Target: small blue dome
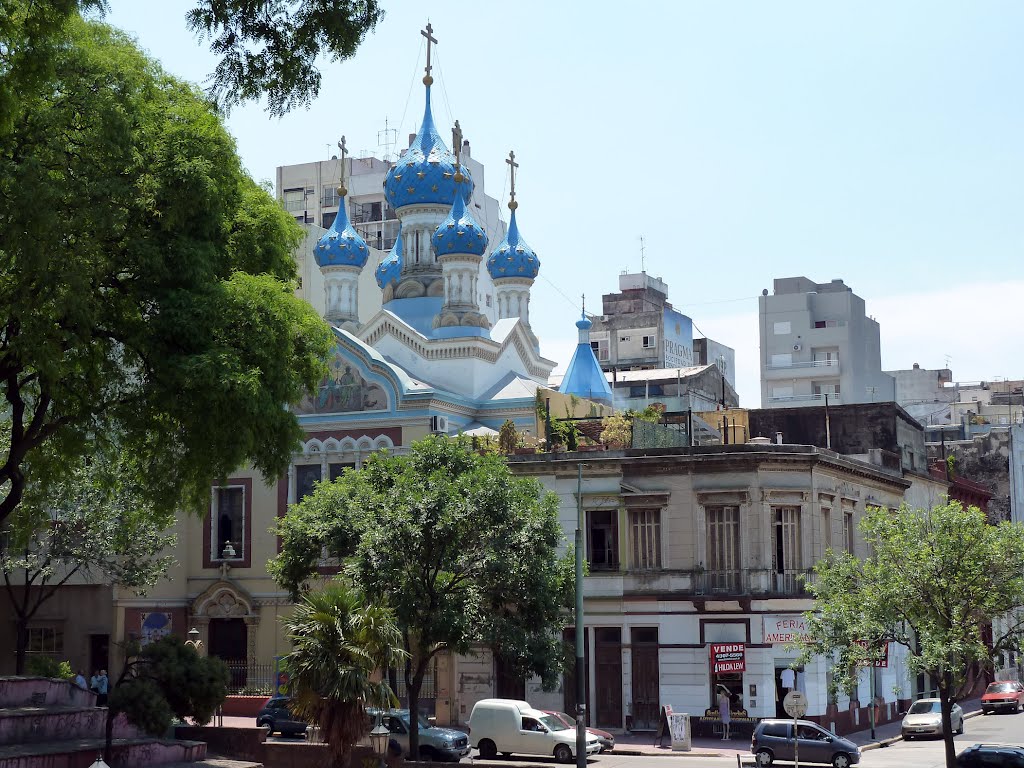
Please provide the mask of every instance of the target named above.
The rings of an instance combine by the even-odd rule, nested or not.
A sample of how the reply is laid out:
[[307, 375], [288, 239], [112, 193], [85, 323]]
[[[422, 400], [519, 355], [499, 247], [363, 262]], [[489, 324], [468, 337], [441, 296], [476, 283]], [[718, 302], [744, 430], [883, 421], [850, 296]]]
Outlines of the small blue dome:
[[394, 245], [388, 255], [380, 262], [375, 271], [375, 276], [378, 286], [383, 289], [390, 284], [397, 284], [401, 274], [403, 263], [403, 248], [400, 228]]
[[449, 215], [439, 226], [432, 236], [433, 248], [438, 257], [452, 253], [482, 256], [486, 250], [488, 238], [485, 231], [473, 218], [471, 214], [466, 208], [461, 195], [457, 194]]
[[584, 314], [575, 324], [578, 329], [582, 331], [591, 329], [593, 324]]
[[459, 186], [466, 201], [470, 199], [473, 188], [472, 180], [463, 168], [466, 180], [460, 185], [454, 181], [455, 161], [453, 154], [445, 145], [434, 124], [431, 109], [429, 85], [426, 89], [426, 106], [422, 124], [418, 133], [407, 151], [387, 173], [384, 183], [385, 194], [388, 202], [395, 209], [414, 204], [435, 204], [452, 205]]
[[505, 237], [501, 244], [496, 248], [487, 261], [487, 267], [492, 279], [516, 277], [534, 279], [539, 274], [540, 261], [536, 254], [520, 236], [516, 220], [516, 211], [512, 209], [509, 227]]
[[321, 268], [331, 266], [351, 266], [359, 268], [364, 267], [368, 259], [368, 247], [365, 241], [355, 230], [348, 219], [346, 199], [343, 194], [339, 201], [339, 210], [329, 230], [320, 239], [314, 249], [314, 255], [317, 263]]

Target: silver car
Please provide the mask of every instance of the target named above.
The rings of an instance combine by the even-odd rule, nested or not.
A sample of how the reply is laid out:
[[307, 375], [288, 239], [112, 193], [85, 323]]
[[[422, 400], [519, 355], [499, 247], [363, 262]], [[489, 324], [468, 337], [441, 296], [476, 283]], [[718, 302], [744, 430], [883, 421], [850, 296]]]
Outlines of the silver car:
[[[943, 728], [941, 714], [941, 701], [937, 698], [918, 699], [914, 702], [904, 716], [901, 727], [901, 732], [904, 739], [908, 740], [920, 736], [943, 736]], [[964, 730], [964, 718], [962, 709], [958, 704], [953, 703], [950, 719], [952, 729], [954, 734], [962, 734]]]

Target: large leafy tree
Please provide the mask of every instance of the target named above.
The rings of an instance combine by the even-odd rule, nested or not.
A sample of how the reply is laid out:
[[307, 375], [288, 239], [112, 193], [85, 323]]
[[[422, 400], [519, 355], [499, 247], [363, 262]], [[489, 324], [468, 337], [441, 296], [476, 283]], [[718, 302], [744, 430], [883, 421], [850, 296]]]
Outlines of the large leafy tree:
[[[281, 521], [282, 551], [268, 566], [274, 578], [294, 595], [302, 594], [317, 579], [323, 554], [348, 560], [346, 574], [365, 595], [380, 595], [394, 610], [407, 656], [403, 671], [411, 710], [417, 712], [423, 681], [439, 651], [468, 654], [488, 645], [522, 675], [539, 674], [546, 689], [554, 688], [567, 660], [560, 632], [574, 599], [572, 555], [558, 556], [564, 539], [557, 513], [558, 499], [533, 480], [513, 477], [501, 455], [475, 453], [467, 440], [432, 436], [413, 445], [408, 455], [374, 454], [359, 471], [349, 471], [332, 483], [322, 483]], [[410, 752], [418, 755], [418, 722], [414, 716], [411, 721]]]
[[379, 603], [371, 605], [346, 584], [335, 582], [305, 595], [284, 623], [292, 648], [284, 663], [290, 674], [291, 707], [296, 715], [309, 722], [316, 722], [330, 748], [335, 765], [347, 766], [352, 746], [364, 735], [366, 706], [387, 707], [396, 699], [386, 682], [374, 678], [377, 670], [390, 668], [402, 662], [405, 655], [401, 645], [401, 635], [390, 610]]
[[332, 335], [309, 305], [294, 296], [294, 251], [302, 231], [273, 198], [244, 172], [233, 141], [202, 94], [165, 73], [124, 35], [72, 14], [61, 25], [62, 43], [50, 51], [52, 61], [32, 91], [18, 94], [20, 108], [0, 146], [0, 393], [10, 425], [10, 441], [0, 460], [0, 523], [16, 509], [26, 490], [26, 463], [46, 456], [70, 459], [97, 451], [105, 441], [135, 457], [140, 486], [159, 511], [201, 504], [213, 479], [249, 462], [269, 477], [282, 474], [302, 431], [286, 406], [321, 377]]
[[108, 704], [104, 760], [110, 764], [114, 719], [123, 712], [130, 723], [148, 733], [159, 736], [166, 732], [173, 719], [191, 718], [201, 725], [209, 722], [228, 694], [229, 672], [224, 662], [217, 658], [200, 656], [195, 649], [173, 635], [143, 646], [137, 641], [129, 642], [125, 649], [126, 663], [112, 688]]
[[804, 659], [819, 654], [835, 661], [834, 684], [847, 690], [854, 688], [859, 667], [872, 664], [882, 643], [891, 642], [905, 647], [911, 673], [929, 675], [940, 695], [947, 767], [956, 766], [950, 715], [955, 699], [963, 694], [971, 666], [989, 667], [997, 655], [1008, 650], [1020, 650], [1024, 616], [1024, 525], [1006, 522], [990, 526], [981, 510], [952, 501], [928, 510], [912, 510], [905, 506], [894, 512], [880, 508], [869, 509], [860, 526], [871, 555], [861, 560], [848, 554], [830, 555], [818, 564], [809, 588], [815, 599], [814, 611], [807, 613], [808, 631], [802, 642]]
[[52, 483], [30, 483], [23, 501], [8, 520], [0, 550], [0, 561], [6, 593], [14, 614], [16, 630], [16, 674], [24, 674], [29, 623], [43, 605], [53, 597], [61, 587], [75, 579], [127, 588], [142, 594], [166, 573], [174, 558], [168, 553], [175, 543], [175, 535], [165, 532], [175, 522], [172, 513], [157, 514], [146, 500], [137, 479], [139, 475], [133, 461], [123, 456], [109, 457], [101, 454], [62, 468]]
[[[197, 0], [185, 18], [189, 28], [203, 38], [209, 38], [211, 50], [221, 58], [209, 79], [210, 94], [225, 108], [266, 95], [269, 113], [280, 116], [297, 106], [307, 106], [318, 93], [322, 79], [317, 63], [322, 55], [332, 62], [348, 59], [384, 15], [377, 0]], [[20, 108], [21, 96], [43, 86], [58, 69], [53, 57], [66, 41], [67, 25], [83, 14], [101, 14], [107, 10], [108, 0], [3, 0], [0, 12], [0, 136], [9, 130]]]

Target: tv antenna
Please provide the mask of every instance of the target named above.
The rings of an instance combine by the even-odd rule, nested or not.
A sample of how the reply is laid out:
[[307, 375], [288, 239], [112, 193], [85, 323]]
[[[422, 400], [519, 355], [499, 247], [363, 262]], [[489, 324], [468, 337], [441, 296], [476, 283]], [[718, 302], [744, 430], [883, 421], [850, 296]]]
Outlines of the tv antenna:
[[641, 273], [645, 272], [645, 241], [643, 235], [639, 236], [640, 245], [641, 267]]
[[945, 368], [949, 370], [950, 366], [952, 358], [950, 354], [947, 352], [944, 356], [945, 362]]
[[383, 160], [390, 162], [392, 158], [392, 149], [397, 143], [397, 129], [390, 127], [387, 117], [385, 119], [385, 128], [378, 131], [378, 147], [383, 149]]

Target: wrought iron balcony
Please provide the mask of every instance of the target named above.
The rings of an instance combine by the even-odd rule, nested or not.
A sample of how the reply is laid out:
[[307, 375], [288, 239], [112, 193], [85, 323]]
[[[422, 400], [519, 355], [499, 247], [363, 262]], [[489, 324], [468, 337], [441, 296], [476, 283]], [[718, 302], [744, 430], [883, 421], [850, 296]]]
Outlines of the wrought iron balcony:
[[627, 569], [610, 571], [591, 571], [590, 578], [599, 579], [604, 576], [614, 576], [622, 580], [621, 587], [624, 594], [663, 594], [667, 592], [706, 599], [732, 599], [742, 597], [805, 597], [810, 595], [807, 585], [813, 577], [813, 571], [809, 569], [791, 569], [781, 570], [760, 568], [752, 569], [707, 570], [702, 569], [686, 570], [676, 570], [672, 569], [636, 571]]

